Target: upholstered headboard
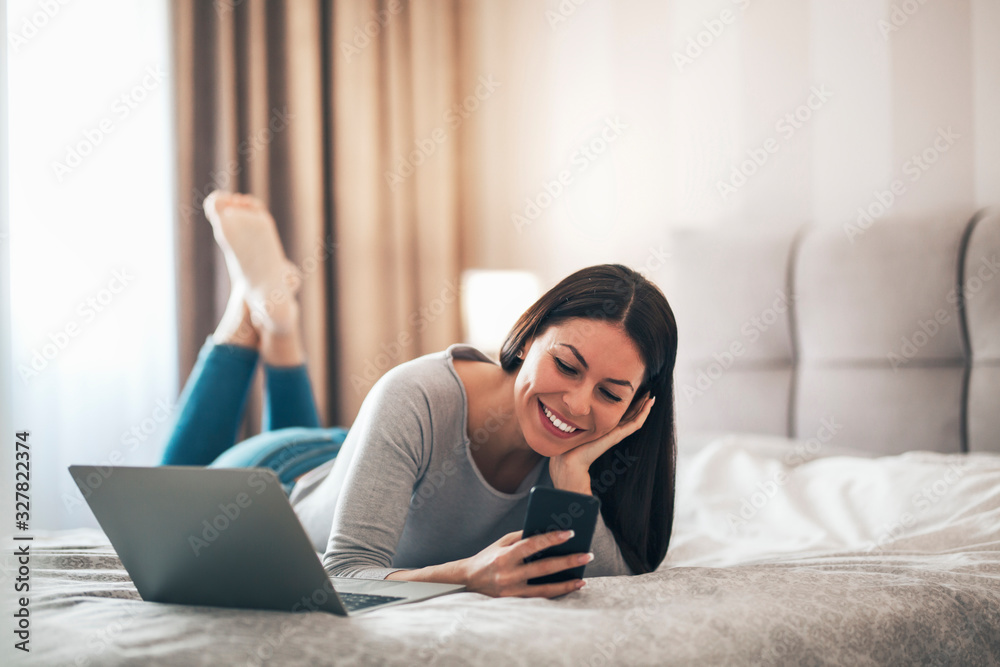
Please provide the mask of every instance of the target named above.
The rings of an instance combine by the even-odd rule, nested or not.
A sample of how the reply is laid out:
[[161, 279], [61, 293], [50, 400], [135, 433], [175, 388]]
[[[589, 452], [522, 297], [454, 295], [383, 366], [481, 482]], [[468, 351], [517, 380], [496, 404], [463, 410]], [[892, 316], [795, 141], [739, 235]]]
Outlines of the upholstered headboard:
[[680, 436], [696, 431], [743, 431], [831, 441], [885, 455], [916, 449], [946, 452], [1000, 451], [1000, 210], [986, 209], [972, 216], [919, 220], [878, 220], [866, 227], [814, 226], [765, 231], [724, 229], [678, 233], [673, 247], [674, 273], [665, 290], [678, 320], [679, 338], [676, 395]]

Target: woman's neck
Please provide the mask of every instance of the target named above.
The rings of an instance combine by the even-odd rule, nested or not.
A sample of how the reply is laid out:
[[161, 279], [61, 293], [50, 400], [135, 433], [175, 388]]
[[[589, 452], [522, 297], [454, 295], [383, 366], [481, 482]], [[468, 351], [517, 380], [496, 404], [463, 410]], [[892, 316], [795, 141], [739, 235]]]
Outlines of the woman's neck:
[[472, 361], [455, 361], [455, 367], [465, 387], [468, 404], [468, 433], [474, 458], [484, 476], [490, 480], [507, 481], [503, 486], [517, 486], [514, 481], [520, 482], [542, 457], [529, 447], [523, 436], [514, 409], [514, 384], [516, 376], [505, 372], [498, 366], [488, 363]]

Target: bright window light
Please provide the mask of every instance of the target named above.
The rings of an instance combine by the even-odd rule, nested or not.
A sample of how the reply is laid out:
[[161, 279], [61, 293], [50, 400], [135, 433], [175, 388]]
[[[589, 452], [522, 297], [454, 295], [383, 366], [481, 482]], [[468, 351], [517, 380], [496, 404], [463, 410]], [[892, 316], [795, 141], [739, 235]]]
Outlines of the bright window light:
[[32, 527], [42, 530], [96, 524], [65, 468], [74, 463], [142, 465], [154, 462], [165, 437], [176, 392], [176, 366], [172, 103], [167, 0], [89, 0], [85, 2], [8, 0], [7, 41], [9, 67], [11, 284], [14, 419], [17, 427], [32, 432]]

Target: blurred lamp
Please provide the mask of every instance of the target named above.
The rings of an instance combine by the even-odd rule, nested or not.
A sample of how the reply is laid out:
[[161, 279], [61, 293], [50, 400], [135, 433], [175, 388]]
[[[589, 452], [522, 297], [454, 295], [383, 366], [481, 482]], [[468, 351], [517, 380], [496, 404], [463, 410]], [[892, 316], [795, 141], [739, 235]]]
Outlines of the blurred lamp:
[[462, 274], [462, 315], [466, 342], [488, 354], [497, 355], [508, 332], [523, 312], [537, 300], [541, 293], [539, 280], [533, 273], [525, 271], [470, 269]]

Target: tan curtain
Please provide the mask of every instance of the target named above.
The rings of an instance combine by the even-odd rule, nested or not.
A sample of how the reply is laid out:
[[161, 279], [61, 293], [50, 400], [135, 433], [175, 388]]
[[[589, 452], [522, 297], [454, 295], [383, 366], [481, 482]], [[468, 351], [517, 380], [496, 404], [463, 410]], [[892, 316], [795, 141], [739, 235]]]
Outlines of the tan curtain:
[[[228, 296], [228, 276], [201, 209], [202, 198], [215, 187], [252, 193], [265, 200], [274, 214], [286, 252], [306, 275], [300, 298], [309, 370], [323, 423], [349, 425], [372, 382], [394, 365], [460, 340], [459, 277], [463, 262], [458, 219], [460, 134], [449, 127], [445, 116], [457, 101], [458, 61], [457, 8], [453, 3], [353, 2], [234, 0], [179, 0], [173, 4], [177, 113], [179, 223], [178, 227], [179, 319], [181, 374], [186, 377], [205, 338], [215, 328]], [[248, 407], [246, 435], [256, 431], [260, 415], [259, 388]]]
[[[328, 95], [324, 51], [323, 8], [320, 2], [271, 3], [258, 0], [184, 0], [172, 3], [176, 79], [179, 207], [178, 242], [180, 356], [182, 377], [186, 377], [206, 336], [213, 331], [223, 311], [229, 288], [226, 269], [201, 208], [203, 197], [214, 188], [253, 193], [265, 201], [274, 215], [286, 253], [305, 275], [300, 297], [309, 369], [321, 415], [328, 418], [336, 396], [331, 391], [333, 327], [329, 309], [332, 268], [333, 219], [328, 196], [330, 127], [325, 101]], [[259, 389], [248, 407], [248, 434], [256, 431], [260, 416]]]
[[458, 4], [450, 2], [339, 2], [334, 4], [334, 188], [338, 225], [337, 304], [341, 338], [340, 393], [344, 414], [353, 415], [375, 378], [400, 362], [460, 341], [459, 275], [462, 268], [459, 165], [462, 137], [447, 115], [459, 101]]

